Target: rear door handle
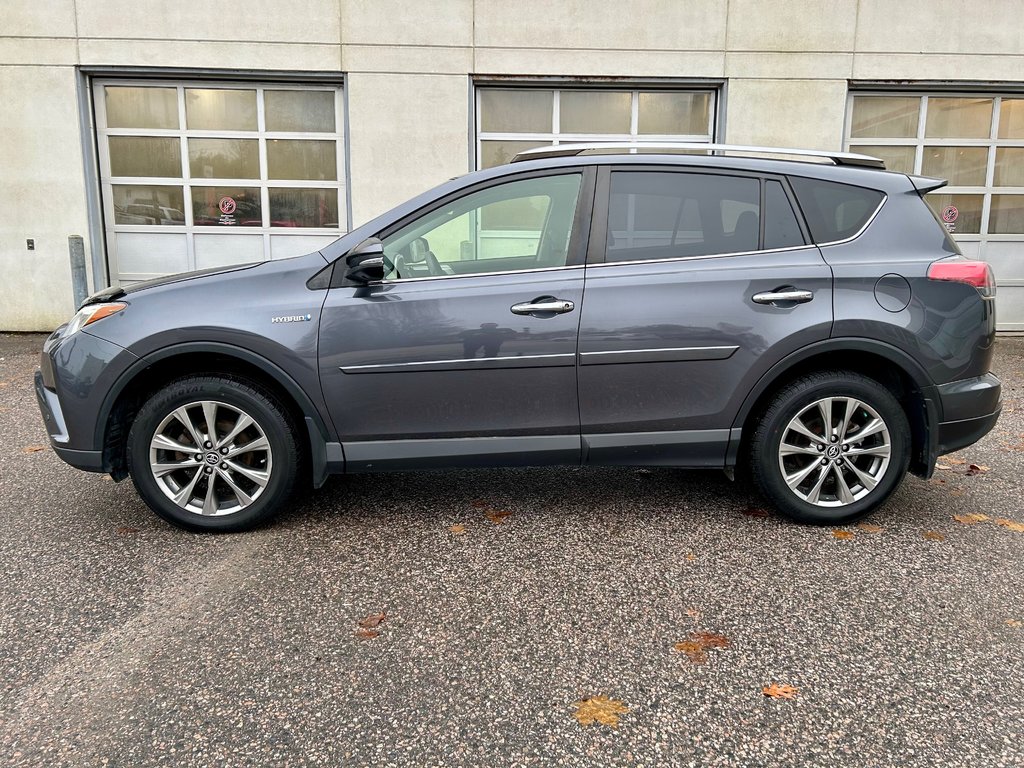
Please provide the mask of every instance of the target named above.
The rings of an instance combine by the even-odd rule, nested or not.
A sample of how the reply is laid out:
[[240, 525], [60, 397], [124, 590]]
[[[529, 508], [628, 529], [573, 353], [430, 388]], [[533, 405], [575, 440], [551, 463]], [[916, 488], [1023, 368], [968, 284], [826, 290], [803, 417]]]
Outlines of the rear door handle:
[[786, 287], [775, 291], [758, 293], [752, 296], [752, 301], [759, 304], [798, 303], [810, 302], [813, 298], [813, 291]]
[[511, 306], [511, 312], [518, 315], [549, 314], [558, 314], [570, 312], [574, 310], [575, 306], [574, 302], [545, 296], [530, 302], [519, 303]]

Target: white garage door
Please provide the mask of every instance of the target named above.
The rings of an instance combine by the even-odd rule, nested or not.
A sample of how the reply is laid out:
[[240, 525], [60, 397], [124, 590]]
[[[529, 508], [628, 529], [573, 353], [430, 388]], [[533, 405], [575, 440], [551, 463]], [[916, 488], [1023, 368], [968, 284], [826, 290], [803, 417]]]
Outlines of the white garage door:
[[99, 81], [94, 84], [95, 117], [110, 279], [113, 284], [128, 283], [170, 273], [291, 256], [320, 249], [347, 228], [343, 139], [343, 105], [340, 87], [275, 84], [137, 81]]
[[935, 212], [940, 213], [965, 255], [986, 260], [992, 265], [997, 281], [997, 317], [1000, 330], [1024, 330], [1024, 95], [857, 93], [851, 95], [847, 124], [847, 148], [884, 158], [889, 170], [946, 178], [950, 185], [926, 197]]

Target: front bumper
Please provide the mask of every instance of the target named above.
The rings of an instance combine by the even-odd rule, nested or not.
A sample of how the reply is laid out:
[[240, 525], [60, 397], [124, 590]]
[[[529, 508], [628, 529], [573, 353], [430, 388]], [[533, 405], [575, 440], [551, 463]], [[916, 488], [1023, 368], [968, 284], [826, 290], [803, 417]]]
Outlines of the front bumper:
[[79, 450], [67, 448], [68, 436], [63, 413], [56, 393], [45, 388], [42, 371], [35, 371], [35, 390], [41, 413], [54, 451], [63, 461], [76, 468], [87, 471], [100, 472], [104, 471], [102, 450]]
[[98, 472], [109, 471], [104, 465], [104, 424], [99, 424], [103, 403], [120, 374], [138, 358], [119, 346], [82, 331], [64, 339], [59, 329], [44, 342], [39, 369], [35, 374], [34, 387], [41, 414], [53, 449], [62, 460], [79, 469]]
[[935, 439], [935, 456], [943, 455], [964, 448], [978, 441], [993, 428], [1001, 412], [1001, 382], [995, 375], [989, 373], [982, 376], [952, 382], [935, 387], [940, 402], [943, 421], [937, 425]]

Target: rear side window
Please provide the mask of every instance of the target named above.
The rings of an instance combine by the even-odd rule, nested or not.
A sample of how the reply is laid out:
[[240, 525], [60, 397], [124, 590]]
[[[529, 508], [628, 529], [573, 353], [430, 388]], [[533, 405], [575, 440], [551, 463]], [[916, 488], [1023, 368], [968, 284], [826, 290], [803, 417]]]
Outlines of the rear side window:
[[674, 172], [628, 172], [612, 172], [611, 180], [606, 261], [613, 262], [756, 251], [758, 247], [760, 220], [760, 192], [758, 179], [746, 177]]
[[857, 234], [875, 212], [885, 196], [879, 191], [845, 184], [792, 176], [790, 180], [805, 217], [812, 236], [817, 243], [825, 243], [845, 239]]
[[764, 249], [773, 249], [795, 247], [806, 245], [801, 231], [794, 211], [789, 199], [779, 181], [767, 180], [765, 188], [765, 206]]

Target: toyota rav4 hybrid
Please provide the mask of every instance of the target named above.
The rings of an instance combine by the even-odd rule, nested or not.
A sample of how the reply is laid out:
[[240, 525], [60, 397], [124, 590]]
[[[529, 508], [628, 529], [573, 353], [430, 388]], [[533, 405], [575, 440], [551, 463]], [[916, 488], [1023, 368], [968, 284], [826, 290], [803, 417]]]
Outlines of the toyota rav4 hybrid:
[[884, 503], [908, 471], [928, 478], [939, 455], [969, 445], [991, 430], [1001, 410], [1000, 382], [990, 371], [995, 333], [993, 277], [986, 263], [965, 259], [922, 197], [945, 181], [885, 171], [882, 161], [862, 155], [700, 145], [655, 146], [638, 155], [621, 145], [562, 145], [523, 152], [510, 164], [451, 179], [306, 256], [181, 275], [100, 291], [46, 340], [36, 381], [38, 399], [55, 452], [74, 467], [131, 479], [148, 506], [174, 525], [198, 531], [245, 530], [285, 507], [300, 484], [319, 487], [329, 474], [482, 466], [619, 465], [745, 470], [781, 513], [800, 522], [842, 525]]

